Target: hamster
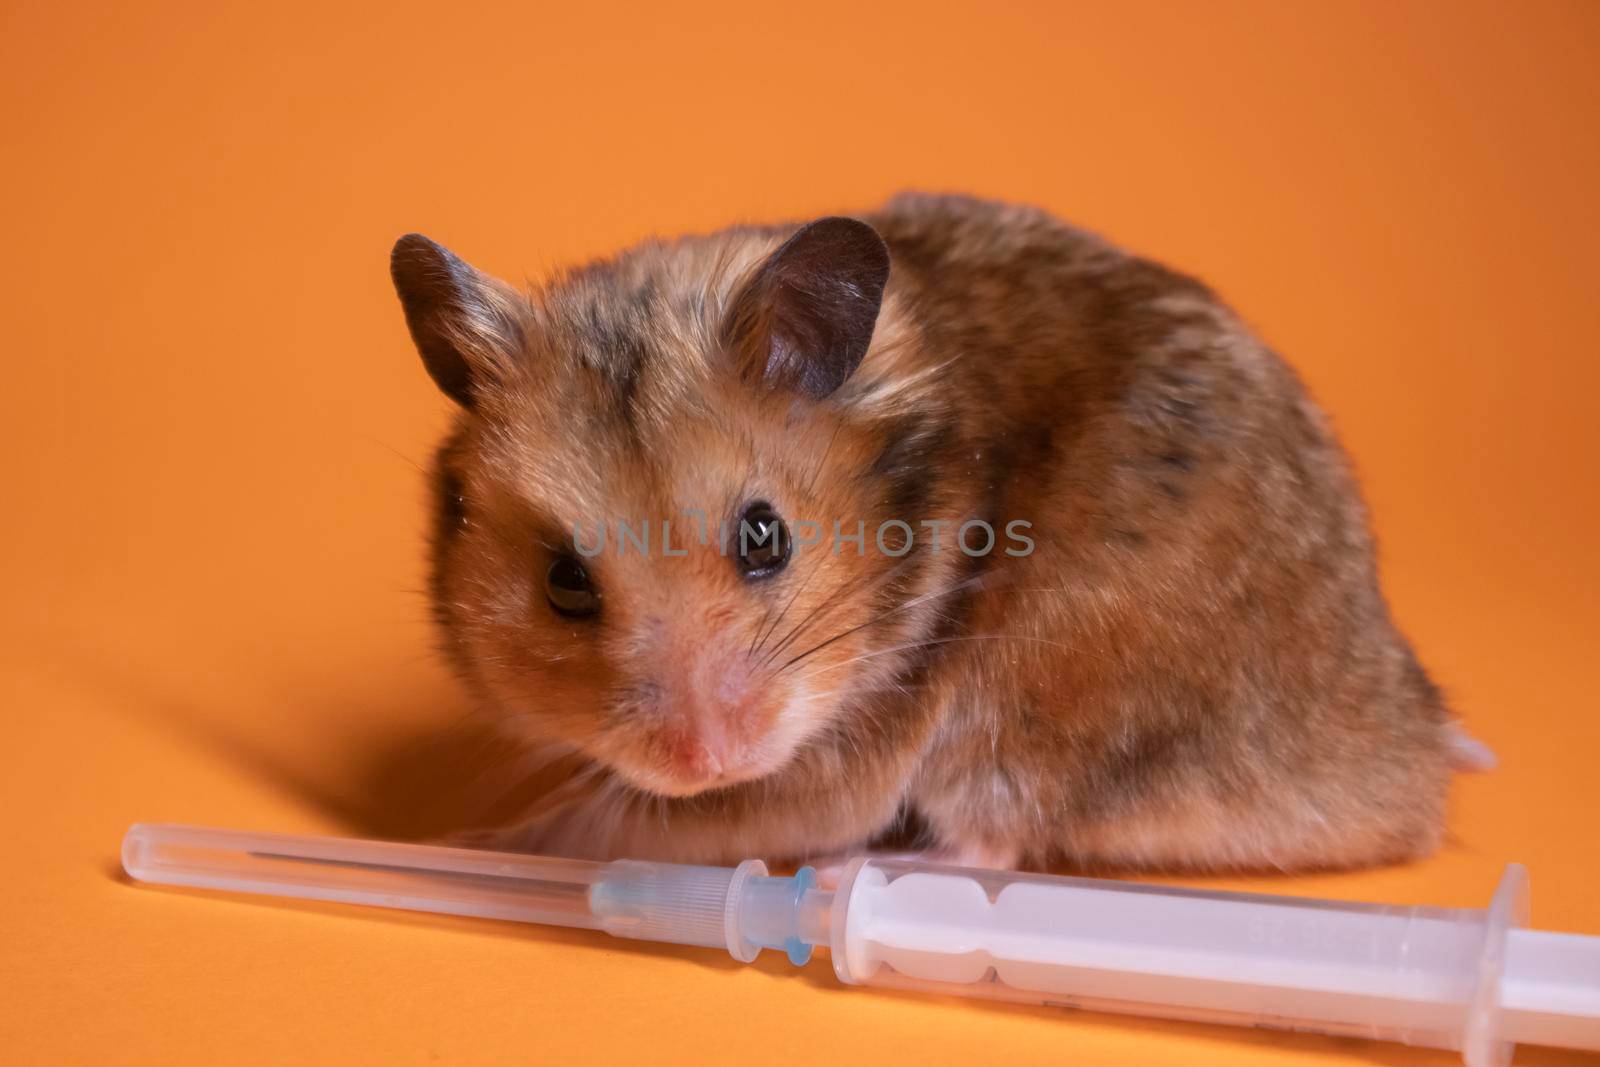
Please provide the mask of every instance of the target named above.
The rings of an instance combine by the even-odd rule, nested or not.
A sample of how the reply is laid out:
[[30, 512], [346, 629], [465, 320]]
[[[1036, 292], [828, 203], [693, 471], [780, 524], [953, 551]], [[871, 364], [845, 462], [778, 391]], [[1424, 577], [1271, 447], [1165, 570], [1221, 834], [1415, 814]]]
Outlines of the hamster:
[[1031, 208], [956, 196], [905, 194], [870, 214], [648, 242], [524, 293], [479, 272], [420, 234], [400, 238], [391, 265], [407, 324], [429, 374], [460, 412], [434, 463], [431, 597], [445, 652], [482, 710], [513, 736], [582, 765], [568, 782], [491, 842], [528, 852], [721, 864], [749, 857], [832, 860], [914, 826], [918, 852], [965, 865], [1189, 870], [1334, 868], [1419, 858], [1440, 843], [1451, 771], [1485, 764], [1392, 620], [1377, 581], [1372, 536], [1348, 461], [1294, 372], [1203, 285]]

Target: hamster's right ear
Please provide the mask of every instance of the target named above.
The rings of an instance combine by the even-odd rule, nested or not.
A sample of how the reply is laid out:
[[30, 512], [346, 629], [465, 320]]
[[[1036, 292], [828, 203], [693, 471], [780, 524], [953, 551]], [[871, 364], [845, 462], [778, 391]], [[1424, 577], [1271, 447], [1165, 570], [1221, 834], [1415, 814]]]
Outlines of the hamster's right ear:
[[473, 408], [478, 392], [485, 386], [504, 379], [525, 341], [528, 315], [526, 300], [508, 285], [480, 272], [429, 238], [413, 233], [399, 238], [391, 253], [391, 272], [411, 334], [429, 374], [444, 393], [468, 409]]
[[746, 378], [783, 386], [818, 401], [835, 392], [859, 366], [869, 348], [890, 272], [890, 253], [882, 237], [867, 223], [851, 218], [829, 216], [802, 227], [759, 266], [732, 301], [722, 328], [724, 342]]

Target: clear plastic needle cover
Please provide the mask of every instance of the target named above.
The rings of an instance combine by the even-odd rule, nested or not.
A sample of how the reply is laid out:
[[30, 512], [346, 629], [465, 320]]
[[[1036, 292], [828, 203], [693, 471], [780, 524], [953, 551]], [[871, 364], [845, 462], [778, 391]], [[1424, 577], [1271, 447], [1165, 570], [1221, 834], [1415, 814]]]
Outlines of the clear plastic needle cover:
[[258, 834], [184, 826], [139, 824], [125, 834], [122, 851], [124, 868], [136, 879], [167, 884], [493, 918], [554, 925], [600, 928], [588, 904], [590, 886], [600, 879], [604, 864], [444, 847], [274, 834]]
[[1165, 1017], [1302, 1030], [1457, 1049], [1472, 1067], [1506, 1063], [1516, 1041], [1600, 1050], [1600, 938], [1524, 929], [1527, 874], [1513, 865], [1485, 910], [1395, 906], [1151, 887], [1108, 881], [952, 868], [917, 862], [862, 858], [849, 865], [836, 891], [818, 888], [810, 869], [775, 878], [758, 859], [728, 869], [621, 860], [599, 863], [450, 848], [138, 824], [124, 837], [123, 864], [131, 876], [146, 881], [597, 929], [617, 936], [723, 948], [747, 963], [763, 948], [780, 948], [798, 965], [825, 946], [842, 981]]

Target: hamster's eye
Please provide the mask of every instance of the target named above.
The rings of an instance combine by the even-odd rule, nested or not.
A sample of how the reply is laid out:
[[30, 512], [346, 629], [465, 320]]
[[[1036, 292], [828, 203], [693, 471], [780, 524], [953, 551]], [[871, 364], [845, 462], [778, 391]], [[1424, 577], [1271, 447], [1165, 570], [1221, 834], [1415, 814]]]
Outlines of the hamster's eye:
[[596, 613], [600, 606], [600, 595], [594, 588], [585, 568], [578, 561], [566, 556], [560, 556], [552, 562], [546, 576], [546, 593], [550, 604], [558, 614], [571, 618], [587, 617]]
[[446, 469], [439, 473], [436, 485], [436, 530], [445, 535], [455, 532], [466, 523], [466, 507], [463, 482], [459, 474], [452, 470]]
[[740, 571], [748, 578], [762, 578], [776, 573], [786, 565], [790, 548], [787, 528], [780, 515], [765, 501], [749, 504], [740, 517], [737, 534], [737, 560]]

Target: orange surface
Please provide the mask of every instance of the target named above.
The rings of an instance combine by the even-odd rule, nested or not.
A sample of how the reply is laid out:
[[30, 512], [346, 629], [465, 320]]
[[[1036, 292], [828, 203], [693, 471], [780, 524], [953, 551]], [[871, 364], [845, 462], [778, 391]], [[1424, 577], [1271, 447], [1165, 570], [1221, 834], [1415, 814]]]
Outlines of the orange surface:
[[[1304, 372], [1356, 455], [1377, 520], [1391, 599], [1423, 655], [1504, 767], [1458, 786], [1451, 843], [1434, 860], [1398, 869], [1242, 883], [1272, 891], [1477, 906], [1508, 859], [1530, 864], [1538, 924], [1600, 934], [1595, 702], [1597, 381], [1600, 4], [1229, 4], [1225, 5], [728, 5], [695, 10], [521, 3], [460, 14], [436, 4], [6, 5], [0, 13], [0, 334], [4, 347], [1, 695], [7, 717], [0, 889], [0, 1058], [8, 1062], [732, 1062], [1272, 1064], [1290, 1062], [1448, 1064], [1450, 1055], [1330, 1040], [840, 990], [821, 963], [796, 977], [778, 960], [742, 970], [710, 953], [640, 948], [589, 935], [137, 888], [116, 873], [118, 835], [135, 819], [292, 831], [394, 835], [440, 830], [466, 802], [483, 740], [462, 724], [465, 704], [432, 655], [421, 594], [422, 461], [448, 414], [410, 347], [385, 272], [391, 240], [417, 228], [513, 279], [658, 233], [863, 207], [901, 186], [962, 189], [1036, 202], [1214, 282]], [[1576, 1055], [1525, 1050], [1521, 1063], [1576, 1063]]]

